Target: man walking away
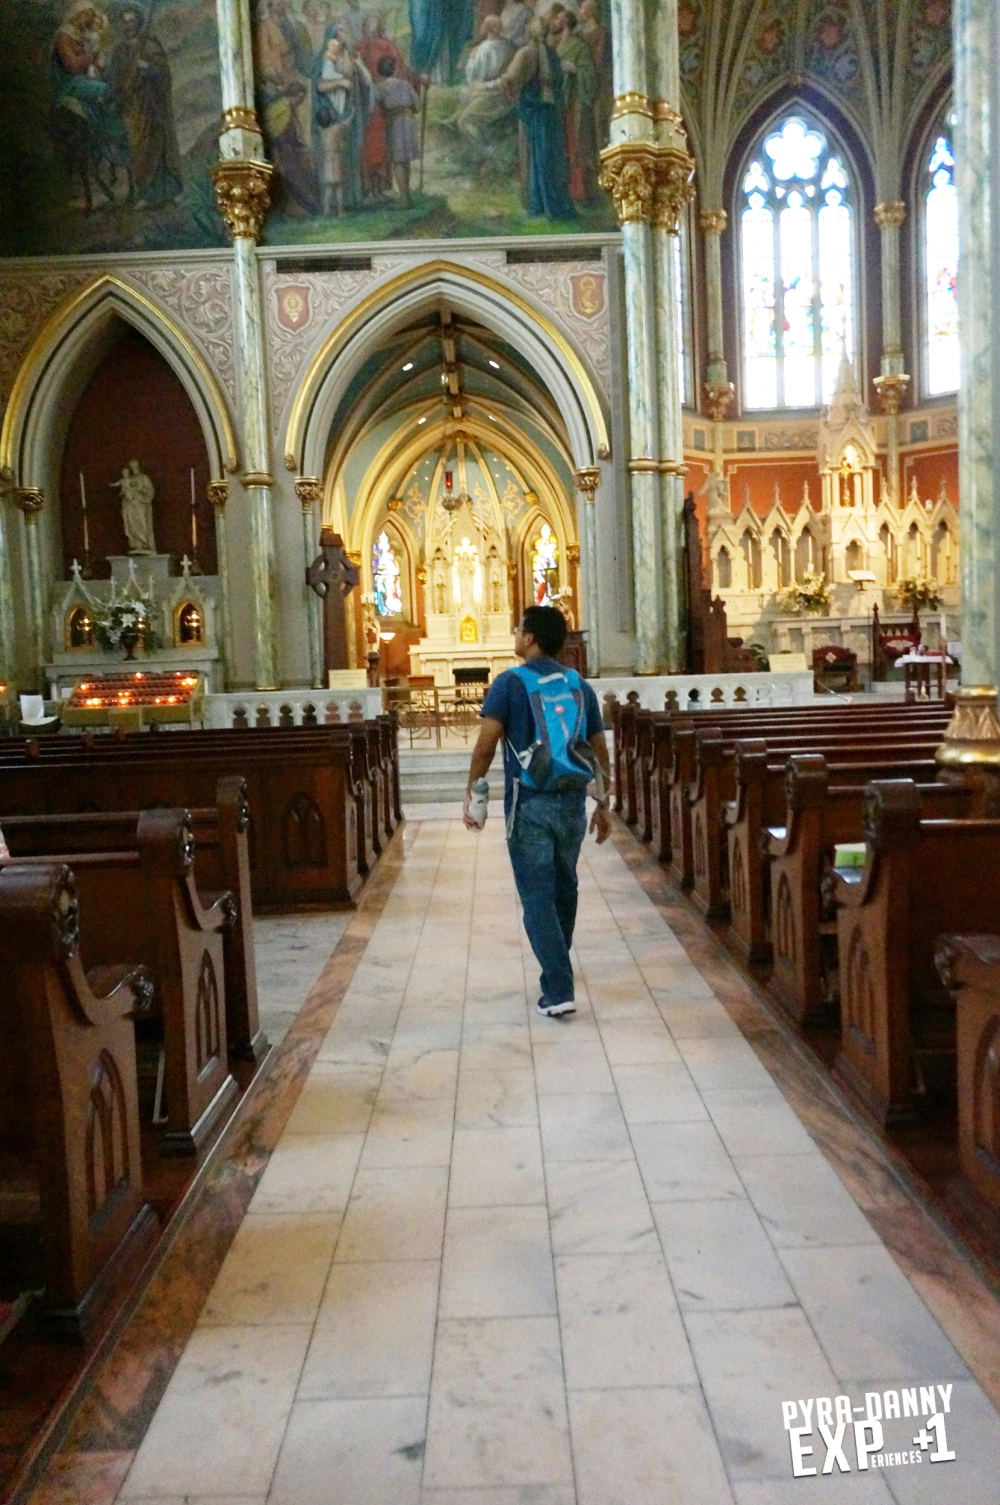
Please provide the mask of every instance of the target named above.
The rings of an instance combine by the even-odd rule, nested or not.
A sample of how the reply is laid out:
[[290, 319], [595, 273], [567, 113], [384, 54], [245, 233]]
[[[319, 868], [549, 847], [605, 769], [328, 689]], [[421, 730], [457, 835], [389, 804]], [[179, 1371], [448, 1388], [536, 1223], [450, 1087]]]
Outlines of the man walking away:
[[473, 786], [488, 774], [499, 739], [504, 738], [505, 804], [508, 847], [528, 937], [541, 969], [541, 993], [537, 1012], [552, 1017], [575, 1012], [574, 985], [570, 953], [578, 903], [577, 861], [587, 827], [585, 801], [588, 782], [595, 780], [598, 803], [589, 827], [601, 844], [610, 834], [607, 791], [610, 774], [602, 717], [594, 690], [578, 674], [555, 660], [564, 645], [567, 630], [564, 616], [551, 605], [527, 607], [514, 635], [515, 651], [525, 664], [501, 673], [489, 688], [482, 707], [482, 727], [473, 753], [464, 808], [465, 826], [476, 830], [483, 823], [472, 814]]

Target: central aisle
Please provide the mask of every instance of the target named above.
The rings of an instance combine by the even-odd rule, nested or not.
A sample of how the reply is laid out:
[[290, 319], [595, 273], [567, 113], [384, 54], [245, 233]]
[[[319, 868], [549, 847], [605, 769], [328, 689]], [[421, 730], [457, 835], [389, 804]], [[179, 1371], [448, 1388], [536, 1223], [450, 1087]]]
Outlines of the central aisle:
[[[811, 1505], [815, 1501], [996, 1504], [1000, 1425], [991, 1404], [612, 845], [585, 844], [577, 954], [579, 1014], [565, 1022], [534, 1016], [537, 969], [525, 945], [499, 820], [477, 837], [442, 819], [409, 826], [405, 865], [118, 1499], [284, 1505]], [[953, 1382], [948, 1434], [957, 1462], [793, 1480], [781, 1401]], [[816, 1437], [810, 1463], [822, 1467], [825, 1449]]]

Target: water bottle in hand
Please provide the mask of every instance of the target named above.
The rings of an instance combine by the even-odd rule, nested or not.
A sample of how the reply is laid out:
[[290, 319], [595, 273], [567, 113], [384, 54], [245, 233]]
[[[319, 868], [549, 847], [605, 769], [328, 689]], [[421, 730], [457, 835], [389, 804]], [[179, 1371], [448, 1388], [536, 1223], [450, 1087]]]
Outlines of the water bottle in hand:
[[472, 783], [468, 804], [468, 816], [477, 828], [482, 829], [487, 817], [489, 794], [489, 787], [486, 778], [481, 778]]

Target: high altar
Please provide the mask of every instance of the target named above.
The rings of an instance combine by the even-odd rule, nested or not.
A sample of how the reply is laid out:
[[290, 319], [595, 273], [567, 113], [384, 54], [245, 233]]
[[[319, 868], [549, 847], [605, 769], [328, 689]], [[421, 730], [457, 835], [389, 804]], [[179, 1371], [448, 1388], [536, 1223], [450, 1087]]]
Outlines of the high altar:
[[481, 493], [474, 500], [465, 492], [454, 496], [446, 490], [430, 510], [426, 551], [427, 567], [427, 633], [410, 652], [411, 672], [415, 675], [433, 675], [436, 686], [452, 688], [455, 668], [488, 668], [491, 679], [515, 663], [511, 618], [509, 551], [503, 520], [494, 499]]

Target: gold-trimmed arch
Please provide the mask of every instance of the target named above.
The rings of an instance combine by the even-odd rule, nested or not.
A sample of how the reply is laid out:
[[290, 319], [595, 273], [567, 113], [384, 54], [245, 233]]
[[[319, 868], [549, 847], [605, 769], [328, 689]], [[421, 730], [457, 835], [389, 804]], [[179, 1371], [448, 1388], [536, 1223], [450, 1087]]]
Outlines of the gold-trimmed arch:
[[593, 452], [589, 463], [610, 453], [608, 426], [598, 390], [579, 353], [546, 314], [514, 288], [473, 267], [439, 258], [410, 267], [373, 289], [335, 327], [311, 357], [294, 398], [286, 429], [284, 448], [286, 468], [300, 471], [310, 419], [324, 382], [334, 362], [375, 313], [410, 290], [446, 277], [484, 291], [534, 324], [556, 354], [576, 392], [591, 435]]
[[107, 301], [115, 313], [140, 333], [160, 335], [160, 341], [152, 340], [184, 385], [213, 441], [210, 449], [215, 449], [215, 468], [232, 472], [238, 468], [238, 451], [235, 430], [220, 383], [188, 334], [160, 305], [129, 282], [106, 272], [68, 296], [51, 312], [35, 334], [17, 370], [0, 431], [0, 471], [19, 485], [30, 484], [32, 477], [22, 474], [23, 449], [39, 390], [63, 347], [84, 319]]

